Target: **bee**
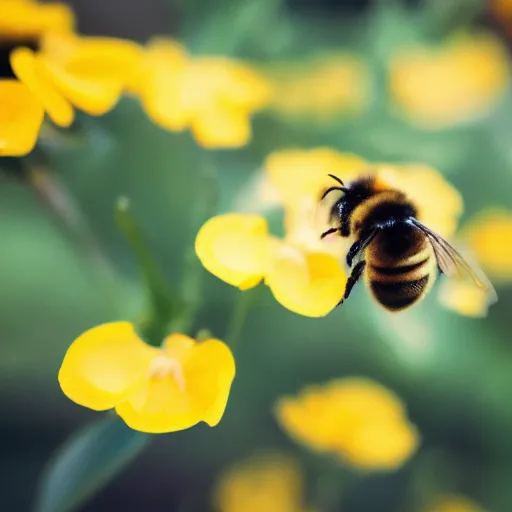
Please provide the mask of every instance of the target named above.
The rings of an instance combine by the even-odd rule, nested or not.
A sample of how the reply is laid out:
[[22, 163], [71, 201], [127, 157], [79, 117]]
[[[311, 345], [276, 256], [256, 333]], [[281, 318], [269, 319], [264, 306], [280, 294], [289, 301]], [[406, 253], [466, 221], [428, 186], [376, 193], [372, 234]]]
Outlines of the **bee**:
[[374, 176], [364, 177], [345, 186], [342, 180], [329, 174], [338, 184], [329, 188], [323, 193], [321, 200], [335, 190], [343, 194], [331, 208], [331, 222], [336, 221], [336, 226], [322, 233], [321, 238], [336, 232], [343, 237], [350, 237], [353, 241], [346, 257], [347, 266], [352, 269], [339, 305], [348, 298], [354, 286], [362, 276], [375, 299], [387, 310], [397, 312], [408, 308], [423, 299], [434, 284], [438, 273], [461, 278], [470, 277], [476, 285], [485, 291], [489, 304], [496, 302], [497, 297], [493, 287], [480, 269], [475, 265], [470, 265], [456, 249], [417, 219], [417, 209], [412, 201], [402, 192], [385, 186]]

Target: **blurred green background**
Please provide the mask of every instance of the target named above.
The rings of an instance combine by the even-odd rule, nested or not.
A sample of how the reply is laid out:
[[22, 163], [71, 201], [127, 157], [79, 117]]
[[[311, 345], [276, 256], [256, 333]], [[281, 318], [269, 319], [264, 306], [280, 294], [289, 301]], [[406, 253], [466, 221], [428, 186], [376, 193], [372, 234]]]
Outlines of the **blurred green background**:
[[[219, 170], [220, 211], [228, 211], [270, 151], [291, 146], [305, 147], [328, 146], [375, 160], [418, 161], [435, 166], [462, 192], [466, 207], [465, 219], [487, 205], [512, 206], [512, 97], [509, 86], [498, 107], [477, 121], [437, 130], [422, 130], [396, 116], [389, 108], [382, 68], [392, 49], [419, 41], [439, 41], [458, 30], [472, 27], [492, 29], [508, 45], [505, 31], [489, 13], [486, 4], [471, 0], [396, 2], [295, 0], [280, 4], [277, 0], [75, 1], [81, 33], [128, 37], [143, 42], [156, 33], [171, 33], [197, 53], [223, 53], [264, 65], [280, 59], [307, 59], [327, 50], [355, 52], [370, 64], [372, 89], [370, 105], [362, 116], [340, 117], [328, 124], [285, 120], [266, 111], [255, 118], [253, 142], [241, 150], [207, 152], [198, 148], [190, 136], [167, 132], [148, 121], [137, 102], [126, 97], [114, 111], [98, 120], [81, 116], [73, 133], [59, 133], [52, 143], [39, 144], [51, 174], [69, 193], [109, 266], [98, 268], [83, 245], [70, 235], [20, 174], [0, 174], [0, 410], [0, 508], [6, 511], [30, 511], [43, 467], [51, 455], [73, 431], [99, 417], [69, 401], [61, 392], [56, 378], [64, 353], [73, 339], [83, 331], [102, 322], [137, 318], [144, 297], [135, 263], [113, 220], [113, 204], [120, 195], [128, 196], [153, 252], [172, 283], [179, 287], [185, 250], [191, 245], [200, 222], [198, 208], [205, 158]], [[433, 492], [459, 492], [470, 496], [491, 512], [512, 511], [512, 406], [511, 287], [498, 286], [499, 301], [486, 319], [464, 318], [441, 308], [433, 292], [420, 306], [394, 317], [379, 309], [361, 285], [346, 306], [319, 320], [300, 317], [279, 306], [265, 287], [257, 290], [237, 351], [237, 375], [224, 419], [214, 430], [202, 424], [187, 431], [153, 437], [150, 446], [106, 488], [98, 492], [81, 510], [210, 510], [210, 489], [222, 468], [264, 447], [299, 451], [280, 430], [272, 415], [272, 403], [284, 393], [295, 393], [302, 385], [347, 375], [366, 375], [388, 386], [407, 402], [410, 417], [424, 436], [420, 452], [398, 472], [360, 478], [344, 498], [343, 511], [413, 512], [415, 497], [424, 487]], [[228, 317], [240, 292], [204, 272], [203, 300], [195, 328], [207, 327], [220, 338], [226, 333]]]

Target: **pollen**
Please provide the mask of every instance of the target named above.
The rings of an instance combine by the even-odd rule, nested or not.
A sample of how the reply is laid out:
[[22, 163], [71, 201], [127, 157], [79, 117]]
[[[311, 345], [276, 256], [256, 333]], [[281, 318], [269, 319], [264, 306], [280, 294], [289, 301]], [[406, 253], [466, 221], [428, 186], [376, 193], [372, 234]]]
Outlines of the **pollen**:
[[185, 381], [183, 373], [182, 366], [178, 360], [162, 355], [155, 357], [150, 365], [149, 372], [150, 378], [157, 379], [159, 380], [171, 376], [176, 383], [180, 392], [185, 392]]

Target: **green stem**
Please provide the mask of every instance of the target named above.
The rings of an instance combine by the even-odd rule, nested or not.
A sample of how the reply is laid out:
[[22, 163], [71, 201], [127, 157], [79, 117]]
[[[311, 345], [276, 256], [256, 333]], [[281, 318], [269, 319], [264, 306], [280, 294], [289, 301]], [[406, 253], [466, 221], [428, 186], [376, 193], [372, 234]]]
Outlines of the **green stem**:
[[197, 232], [204, 221], [214, 215], [217, 210], [219, 197], [218, 188], [218, 174], [215, 166], [211, 161], [210, 155], [205, 155], [199, 179], [199, 183], [193, 187], [197, 192], [195, 201], [197, 206], [195, 210], [191, 224], [191, 229], [194, 238], [185, 252], [183, 263], [183, 276], [180, 289], [180, 295], [184, 304], [182, 313], [173, 320], [168, 327], [169, 332], [173, 331], [185, 333], [189, 332], [192, 328], [203, 299], [203, 277], [205, 272], [197, 257], [195, 251], [194, 242]]
[[138, 224], [131, 213], [129, 200], [125, 197], [120, 197], [117, 202], [115, 209], [115, 216], [118, 227], [123, 234], [131, 249], [136, 259], [146, 285], [149, 296], [149, 314], [140, 324], [141, 333], [151, 345], [159, 346], [167, 333], [167, 325], [175, 310], [176, 304], [162, 272], [149, 249]]
[[243, 331], [249, 311], [254, 301], [256, 289], [250, 289], [239, 293], [230, 317], [224, 340], [233, 351], [237, 347]]

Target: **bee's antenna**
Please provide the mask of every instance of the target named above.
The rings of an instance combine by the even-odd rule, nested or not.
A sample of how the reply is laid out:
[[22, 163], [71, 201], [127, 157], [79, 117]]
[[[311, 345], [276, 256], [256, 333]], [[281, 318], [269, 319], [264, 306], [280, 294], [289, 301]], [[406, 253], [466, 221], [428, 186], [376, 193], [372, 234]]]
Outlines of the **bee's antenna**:
[[329, 188], [322, 194], [321, 199], [322, 201], [330, 192], [334, 191], [338, 191], [345, 192], [348, 190], [344, 187], [344, 183], [341, 179], [334, 175], [331, 174], [327, 174], [342, 186], [341, 187], [335, 186]]
[[332, 174], [328, 174], [328, 176], [332, 178], [336, 181], [343, 187], [344, 187], [344, 182], [338, 177]]
[[343, 191], [347, 190], [343, 187], [330, 187], [322, 194], [321, 199], [322, 201], [330, 192], [335, 191]]

